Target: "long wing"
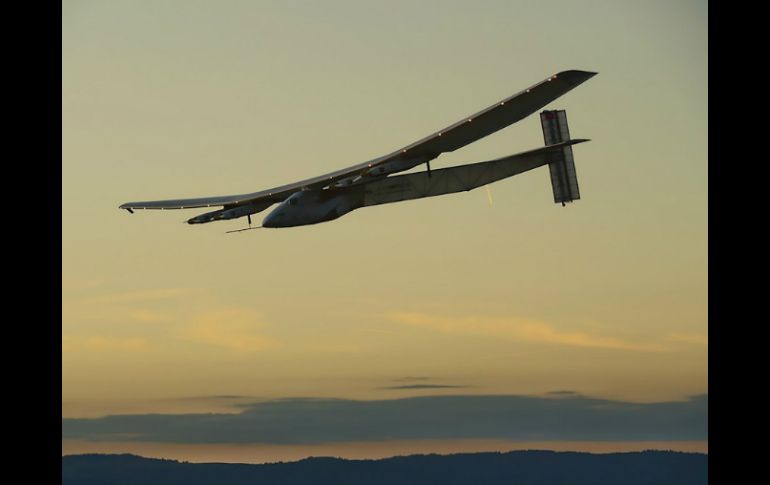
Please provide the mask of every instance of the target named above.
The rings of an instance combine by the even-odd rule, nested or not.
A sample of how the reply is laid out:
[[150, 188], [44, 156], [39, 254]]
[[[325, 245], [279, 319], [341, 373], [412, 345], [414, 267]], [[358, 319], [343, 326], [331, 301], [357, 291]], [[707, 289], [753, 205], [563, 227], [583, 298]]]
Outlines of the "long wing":
[[270, 201], [279, 202], [298, 190], [324, 187], [346, 178], [361, 174], [371, 168], [385, 163], [409, 160], [417, 160], [422, 163], [437, 157], [442, 153], [453, 151], [502, 129], [526, 117], [594, 76], [595, 72], [568, 70], [556, 74], [477, 113], [470, 115], [447, 127], [387, 155], [343, 169], [297, 182], [253, 193], [228, 196], [124, 203], [120, 209], [180, 209], [217, 206], [235, 206]]

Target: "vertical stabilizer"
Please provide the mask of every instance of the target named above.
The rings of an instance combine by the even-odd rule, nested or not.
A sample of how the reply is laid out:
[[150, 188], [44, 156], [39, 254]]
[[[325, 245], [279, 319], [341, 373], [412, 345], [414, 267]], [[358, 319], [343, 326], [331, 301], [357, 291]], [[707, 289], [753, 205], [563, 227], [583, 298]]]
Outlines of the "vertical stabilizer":
[[[565, 146], [554, 155], [554, 160], [549, 163], [550, 174], [555, 202], [564, 205], [580, 198], [580, 196], [572, 150], [572, 146]], [[540, 113], [542, 127], [546, 146], [552, 145], [570, 140], [568, 124], [565, 110], [546, 110]]]

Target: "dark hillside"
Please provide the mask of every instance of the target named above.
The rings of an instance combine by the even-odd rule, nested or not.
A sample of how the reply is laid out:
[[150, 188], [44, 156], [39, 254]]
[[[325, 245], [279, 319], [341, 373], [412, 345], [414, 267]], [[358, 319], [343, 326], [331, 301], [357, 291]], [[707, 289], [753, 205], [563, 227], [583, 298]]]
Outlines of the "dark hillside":
[[334, 484], [338, 485], [357, 484], [377, 485], [382, 484], [497, 484], [501, 483], [522, 485], [549, 484], [597, 485], [614, 484], [636, 485], [647, 484], [666, 485], [707, 484], [708, 456], [703, 454], [658, 451], [606, 454], [540, 451], [515, 451], [504, 453], [481, 453], [446, 455], [417, 455], [376, 460], [348, 460], [333, 458], [310, 458], [295, 462], [257, 465], [237, 464], [198, 464], [146, 458], [132, 455], [75, 455], [62, 457], [63, 485], [100, 484], [193, 485], [278, 484], [285, 485]]

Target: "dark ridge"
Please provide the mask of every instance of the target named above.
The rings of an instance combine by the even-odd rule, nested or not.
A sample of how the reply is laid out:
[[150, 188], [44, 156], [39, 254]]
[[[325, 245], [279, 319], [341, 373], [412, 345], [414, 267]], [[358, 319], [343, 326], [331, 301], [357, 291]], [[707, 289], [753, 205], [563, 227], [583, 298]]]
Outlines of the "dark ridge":
[[193, 463], [162, 459], [151, 459], [133, 455], [71, 455], [62, 457], [62, 485], [84, 485], [99, 484], [124, 485], [140, 483], [146, 485], [209, 485], [274, 484], [291, 485], [334, 484], [338, 485], [357, 484], [379, 485], [399, 483], [404, 485], [432, 483], [451, 484], [494, 484], [507, 483], [521, 485], [568, 483], [574, 485], [624, 484], [628, 485], [707, 484], [708, 456], [704, 454], [667, 451], [655, 451], [603, 454], [543, 451], [513, 451], [505, 453], [476, 453], [445, 455], [414, 455], [375, 460], [351, 460], [323, 457], [313, 457], [294, 462], [253, 465], [249, 464]]

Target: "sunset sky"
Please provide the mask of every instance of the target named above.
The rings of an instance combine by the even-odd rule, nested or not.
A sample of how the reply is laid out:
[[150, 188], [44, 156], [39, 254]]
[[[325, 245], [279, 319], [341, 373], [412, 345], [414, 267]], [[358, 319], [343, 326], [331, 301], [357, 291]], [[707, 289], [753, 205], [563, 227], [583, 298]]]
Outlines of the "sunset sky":
[[[707, 1], [348, 1], [64, 1], [62, 9], [62, 404], [64, 452], [115, 451], [198, 460], [240, 461], [291, 458], [350, 450], [349, 457], [415, 452], [507, 449], [522, 441], [556, 449], [628, 449], [663, 443], [669, 448], [706, 450], [705, 419], [708, 389], [707, 248]], [[182, 222], [206, 210], [124, 212], [116, 207], [128, 201], [238, 194], [269, 188], [349, 166], [393, 151], [565, 69], [596, 71], [598, 75], [551, 104], [548, 109], [567, 109], [572, 137], [593, 140], [573, 148], [582, 198], [564, 208], [553, 203], [548, 171], [545, 167], [470, 192], [357, 210], [336, 221], [312, 226], [224, 234], [247, 225], [245, 219], [192, 226]], [[506, 405], [488, 429], [504, 428], [524, 407], [558, 402], [560, 416], [575, 417], [558, 433], [544, 428], [542, 440], [516, 430], [469, 435], [419, 427], [409, 436], [375, 431], [387, 428], [386, 411], [403, 418], [416, 401], [447, 411], [446, 419]], [[342, 415], [370, 416], [353, 432], [309, 437], [296, 430], [243, 441], [234, 435], [150, 433], [176, 420], [195, 431], [201, 413], [242, 418], [269, 411], [293, 424], [333, 403]], [[433, 169], [496, 158], [544, 145], [537, 115], [432, 162]], [[666, 434], [621, 427], [606, 436], [581, 431], [582, 415], [608, 409], [628, 413], [634, 423], [661, 412], [696, 420]], [[135, 415], [128, 429], [145, 437], [118, 433], [114, 415]], [[148, 414], [161, 414], [163, 425], [147, 425]]]

